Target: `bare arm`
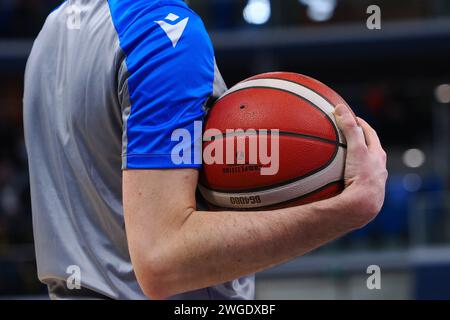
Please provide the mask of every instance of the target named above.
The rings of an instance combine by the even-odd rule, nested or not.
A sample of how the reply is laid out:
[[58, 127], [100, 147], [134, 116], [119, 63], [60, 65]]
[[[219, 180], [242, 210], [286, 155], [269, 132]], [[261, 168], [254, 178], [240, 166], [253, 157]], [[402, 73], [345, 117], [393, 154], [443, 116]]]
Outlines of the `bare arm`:
[[363, 134], [348, 110], [344, 107], [342, 116], [337, 116], [337, 120], [348, 141], [348, 155], [346, 173], [346, 190], [340, 195], [331, 199], [303, 206], [266, 212], [196, 212], [195, 195], [199, 174], [194, 170], [159, 170], [125, 171], [123, 178], [125, 219], [131, 257], [139, 283], [146, 294], [152, 298], [161, 299], [180, 293], [218, 284], [277, 265], [299, 256], [366, 224], [376, 216], [383, 202], [386, 177], [385, 156], [375, 132], [361, 119], [367, 142], [366, 146]]

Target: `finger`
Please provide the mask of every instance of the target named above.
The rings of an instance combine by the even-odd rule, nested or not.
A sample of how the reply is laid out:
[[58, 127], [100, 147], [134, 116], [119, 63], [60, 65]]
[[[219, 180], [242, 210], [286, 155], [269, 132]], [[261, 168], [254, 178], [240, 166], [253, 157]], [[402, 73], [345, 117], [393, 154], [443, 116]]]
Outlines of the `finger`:
[[367, 145], [370, 149], [382, 149], [381, 143], [379, 138], [375, 130], [363, 119], [358, 117], [358, 119], [357, 117], [359, 123], [363, 129]]
[[351, 110], [346, 106], [342, 104], [336, 105], [336, 107], [334, 112], [338, 126], [344, 135], [347, 141], [347, 147], [349, 151], [360, 149], [367, 149], [363, 132]]
[[363, 129], [365, 134], [369, 150], [372, 151], [377, 152], [383, 160], [386, 165], [387, 162], [387, 154], [383, 148], [381, 144], [380, 140], [376, 132], [364, 119], [358, 118], [358, 121]]

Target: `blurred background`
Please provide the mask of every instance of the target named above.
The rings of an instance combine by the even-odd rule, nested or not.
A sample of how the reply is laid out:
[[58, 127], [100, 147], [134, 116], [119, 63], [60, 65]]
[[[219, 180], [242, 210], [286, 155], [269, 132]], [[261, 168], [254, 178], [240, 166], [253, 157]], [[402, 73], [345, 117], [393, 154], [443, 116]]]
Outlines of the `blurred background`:
[[[202, 17], [215, 45], [217, 62], [229, 86], [251, 75], [269, 71], [292, 71], [312, 76], [331, 86], [345, 98], [358, 115], [368, 120], [378, 131], [389, 156], [388, 167], [390, 172], [385, 205], [379, 217], [370, 225], [297, 260], [257, 275], [257, 299], [450, 299], [450, 1], [446, 0], [232, 0], [190, 0], [191, 7]], [[35, 268], [26, 154], [22, 134], [22, 100], [24, 67], [33, 41], [49, 12], [61, 2], [56, 0], [0, 0], [0, 297], [45, 297], [46, 289], [37, 281]], [[368, 290], [366, 268], [374, 264], [381, 268], [381, 290]], [[367, 7], [377, 4], [381, 10], [381, 29], [369, 30], [366, 24], [368, 17]]]

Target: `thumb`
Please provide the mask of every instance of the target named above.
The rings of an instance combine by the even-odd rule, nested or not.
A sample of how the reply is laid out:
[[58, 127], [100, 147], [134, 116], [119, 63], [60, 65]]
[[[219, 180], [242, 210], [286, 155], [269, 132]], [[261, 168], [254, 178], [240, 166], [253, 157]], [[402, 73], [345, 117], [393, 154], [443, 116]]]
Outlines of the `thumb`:
[[334, 112], [337, 124], [340, 129], [344, 135], [347, 141], [347, 147], [350, 152], [354, 150], [363, 148], [367, 148], [363, 131], [359, 125], [356, 118], [353, 113], [348, 106], [339, 103], [336, 107]]

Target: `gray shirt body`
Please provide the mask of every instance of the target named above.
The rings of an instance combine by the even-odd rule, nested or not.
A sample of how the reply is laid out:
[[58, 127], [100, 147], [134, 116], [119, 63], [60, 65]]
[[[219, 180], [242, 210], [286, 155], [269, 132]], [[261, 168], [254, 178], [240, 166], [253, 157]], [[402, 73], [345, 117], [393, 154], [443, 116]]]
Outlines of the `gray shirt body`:
[[[70, 289], [52, 292], [52, 288], [65, 286], [67, 279], [80, 271], [81, 286], [113, 299], [146, 299], [137, 282], [130, 259], [125, 231], [122, 200], [122, 169], [172, 168], [167, 159], [148, 156], [165, 154], [169, 129], [189, 115], [200, 114], [208, 95], [219, 95], [226, 88], [214, 62], [205, 67], [202, 59], [214, 59], [213, 54], [195, 48], [195, 54], [188, 51], [204, 36], [200, 19], [181, 1], [136, 1], [76, 0], [67, 2], [50, 14], [34, 45], [27, 64], [25, 79], [24, 108], [25, 139], [29, 158], [34, 234], [39, 280], [48, 285], [53, 298], [71, 297]], [[254, 278], [250, 276], [226, 284], [183, 294], [172, 298], [197, 299], [252, 299], [254, 294]], [[209, 94], [195, 80], [174, 89], [183, 78], [195, 77], [197, 65], [199, 74], [212, 75]], [[181, 28], [184, 24], [177, 22], [189, 18], [181, 39], [166, 32], [155, 20]], [[143, 35], [148, 37], [144, 47], [157, 48], [148, 55], [141, 53], [142, 47], [132, 43], [143, 40]], [[183, 70], [184, 59], [195, 59], [193, 70]], [[148, 18], [140, 25], [132, 19], [136, 11]], [[160, 125], [164, 120], [158, 111], [164, 108], [168, 124]], [[168, 96], [161, 97], [158, 90], [169, 91]], [[173, 74], [179, 76], [175, 83], [171, 83]], [[157, 55], [165, 51], [166, 61]], [[122, 8], [128, 4], [134, 13]], [[184, 89], [192, 84], [192, 90]], [[177, 99], [185, 94], [187, 98]]]

